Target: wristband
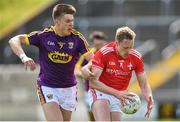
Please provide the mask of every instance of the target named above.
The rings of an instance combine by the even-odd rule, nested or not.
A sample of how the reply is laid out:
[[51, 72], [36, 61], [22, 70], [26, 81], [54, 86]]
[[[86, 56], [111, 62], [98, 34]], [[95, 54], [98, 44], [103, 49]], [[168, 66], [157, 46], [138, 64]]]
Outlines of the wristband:
[[26, 54], [22, 54], [19, 56], [21, 60], [23, 63], [29, 61], [30, 60], [32, 60], [25, 55]]
[[23, 58], [27, 57], [26, 54], [20, 54], [19, 58], [22, 60]]

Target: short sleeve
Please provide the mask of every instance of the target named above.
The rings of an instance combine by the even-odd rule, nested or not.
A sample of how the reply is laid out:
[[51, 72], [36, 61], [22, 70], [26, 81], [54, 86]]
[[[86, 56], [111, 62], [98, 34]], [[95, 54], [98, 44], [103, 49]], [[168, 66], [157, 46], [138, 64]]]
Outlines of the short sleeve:
[[144, 73], [144, 62], [142, 56], [139, 60], [139, 57], [136, 62], [136, 66], [135, 71], [136, 74]]
[[33, 31], [35, 32], [31, 32], [31, 33], [26, 35], [26, 41], [25, 41], [27, 45], [33, 45], [39, 47], [40, 45], [40, 33], [39, 35], [40, 31]]
[[87, 41], [81, 33], [79, 36], [79, 47], [78, 45], [79, 49], [78, 47], [79, 53], [84, 54], [90, 51], [89, 49], [89, 45]]
[[96, 53], [93, 58], [92, 61], [92, 65], [97, 67], [101, 69], [103, 69], [105, 65], [105, 58], [103, 54], [99, 51], [97, 52]]

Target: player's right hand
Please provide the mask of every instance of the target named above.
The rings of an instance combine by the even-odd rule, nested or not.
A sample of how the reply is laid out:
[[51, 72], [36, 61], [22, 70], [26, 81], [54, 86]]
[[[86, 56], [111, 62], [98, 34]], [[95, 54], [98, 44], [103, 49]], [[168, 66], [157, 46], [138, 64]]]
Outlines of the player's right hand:
[[36, 69], [36, 65], [33, 59], [30, 58], [26, 56], [22, 56], [24, 57], [21, 57], [21, 61], [24, 63], [26, 71], [28, 68], [28, 66], [30, 70], [33, 71]]
[[115, 97], [119, 99], [120, 101], [122, 106], [126, 105], [127, 103], [126, 99], [127, 100], [131, 100], [130, 101], [132, 100], [131, 97], [135, 96], [127, 91], [119, 91], [116, 95]]
[[95, 78], [95, 74], [91, 71], [91, 65], [89, 64], [85, 65], [81, 70], [82, 70], [82, 74], [83, 78], [90, 80], [93, 80]]

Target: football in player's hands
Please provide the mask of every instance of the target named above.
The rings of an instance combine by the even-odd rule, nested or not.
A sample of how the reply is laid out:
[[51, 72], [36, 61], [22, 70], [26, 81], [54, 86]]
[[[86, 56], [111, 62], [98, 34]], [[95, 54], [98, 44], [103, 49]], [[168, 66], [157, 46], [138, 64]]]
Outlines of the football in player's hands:
[[131, 97], [131, 100], [127, 99], [126, 100], [126, 104], [125, 105], [121, 105], [121, 109], [123, 113], [128, 114], [132, 114], [136, 113], [139, 109], [141, 105], [141, 101], [139, 96], [136, 94], [131, 92], [129, 93], [134, 95]]

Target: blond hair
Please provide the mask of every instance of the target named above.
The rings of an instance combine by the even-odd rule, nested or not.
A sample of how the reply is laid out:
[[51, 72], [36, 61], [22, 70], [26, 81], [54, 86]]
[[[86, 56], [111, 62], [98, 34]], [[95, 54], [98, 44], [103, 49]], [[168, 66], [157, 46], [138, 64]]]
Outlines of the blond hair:
[[116, 30], [116, 34], [115, 39], [117, 41], [122, 41], [124, 38], [132, 40], [134, 42], [136, 36], [135, 32], [128, 27], [126, 26], [122, 26], [124, 27], [121, 27]]

